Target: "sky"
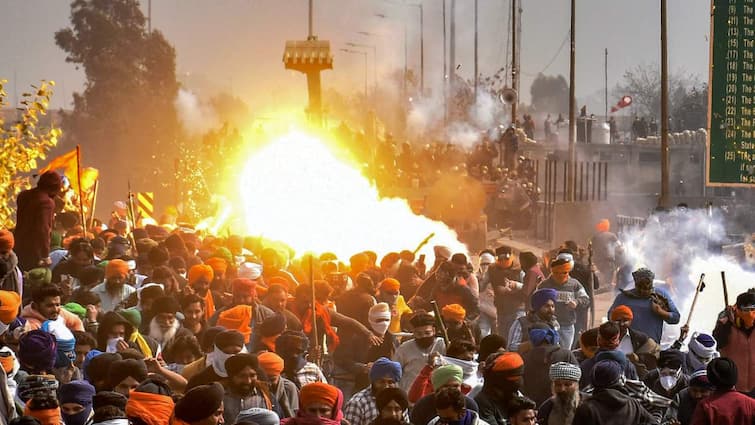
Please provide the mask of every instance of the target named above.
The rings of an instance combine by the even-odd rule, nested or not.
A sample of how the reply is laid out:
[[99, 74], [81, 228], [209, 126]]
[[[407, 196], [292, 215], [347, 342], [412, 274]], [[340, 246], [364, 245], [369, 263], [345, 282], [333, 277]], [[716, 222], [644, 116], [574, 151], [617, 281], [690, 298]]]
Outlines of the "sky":
[[[303, 76], [283, 69], [282, 52], [286, 39], [306, 38], [307, 0], [152, 0], [152, 26], [163, 33], [177, 50], [177, 74], [186, 87], [202, 95], [222, 90], [234, 93], [248, 103], [253, 112], [306, 103], [306, 84]], [[364, 56], [340, 51], [350, 42], [376, 46], [378, 81], [391, 70], [404, 66], [404, 21], [407, 29], [408, 66], [419, 71], [419, 9], [383, 0], [315, 0], [315, 35], [331, 41], [336, 68], [323, 74], [323, 86], [347, 90], [362, 90], [364, 82]], [[608, 86], [614, 87], [627, 69], [639, 64], [657, 64], [660, 60], [660, 0], [578, 0], [577, 4], [576, 31], [576, 91], [578, 98], [592, 96], [604, 88], [604, 49], [608, 49]], [[65, 53], [54, 44], [54, 32], [69, 25], [70, 3], [65, 0], [0, 0], [0, 25], [5, 35], [0, 38], [0, 77], [9, 80], [7, 90], [11, 98], [39, 79], [55, 79], [57, 86], [52, 107], [70, 107], [73, 92], [83, 90], [84, 73], [65, 60]], [[523, 0], [521, 54], [522, 100], [529, 101], [529, 86], [537, 73], [568, 76], [569, 64], [568, 50], [569, 0]], [[668, 0], [669, 66], [672, 71], [681, 71], [697, 76], [703, 82], [708, 80], [708, 44], [710, 0]], [[509, 0], [479, 0], [479, 44], [480, 72], [488, 76], [505, 64]], [[436, 90], [442, 80], [442, 0], [422, 0], [424, 7], [425, 71], [426, 85]], [[456, 60], [459, 71], [466, 79], [473, 77], [473, 0], [457, 0], [456, 23], [457, 31]], [[369, 49], [368, 82], [372, 86], [373, 56]], [[146, 15], [148, 3], [144, 0], [141, 6]], [[360, 30], [372, 35], [359, 35]]]

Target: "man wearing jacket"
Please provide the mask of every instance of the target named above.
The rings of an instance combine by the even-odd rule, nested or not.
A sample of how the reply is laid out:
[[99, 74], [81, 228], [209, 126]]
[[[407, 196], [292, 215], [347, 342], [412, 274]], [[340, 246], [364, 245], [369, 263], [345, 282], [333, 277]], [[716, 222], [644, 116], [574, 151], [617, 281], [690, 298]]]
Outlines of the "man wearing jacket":
[[566, 259], [562, 258], [558, 258], [551, 263], [551, 276], [540, 284], [538, 289], [544, 289], [546, 288], [555, 289], [557, 293], [556, 304], [556, 315], [560, 328], [559, 330], [561, 347], [570, 350], [574, 341], [575, 334], [576, 310], [579, 307], [586, 308], [589, 304], [590, 300], [583, 286], [575, 279], [570, 277], [569, 274], [572, 268], [572, 264]]

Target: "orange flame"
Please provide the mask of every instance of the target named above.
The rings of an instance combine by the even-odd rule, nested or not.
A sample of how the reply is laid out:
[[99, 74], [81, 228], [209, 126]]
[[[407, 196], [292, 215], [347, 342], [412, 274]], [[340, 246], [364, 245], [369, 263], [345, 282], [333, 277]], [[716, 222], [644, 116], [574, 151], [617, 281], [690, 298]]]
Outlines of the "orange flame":
[[446, 245], [454, 252], [467, 252], [467, 248], [459, 242], [456, 233], [444, 224], [413, 213], [405, 199], [381, 198], [376, 190], [357, 168], [339, 159], [317, 138], [300, 132], [291, 132], [263, 147], [249, 159], [242, 172], [240, 192], [247, 233], [285, 242], [300, 252], [333, 252], [340, 258], [345, 259], [355, 253], [370, 249], [381, 255], [393, 251], [412, 250], [431, 233], [436, 234], [421, 251], [432, 258], [432, 245]]

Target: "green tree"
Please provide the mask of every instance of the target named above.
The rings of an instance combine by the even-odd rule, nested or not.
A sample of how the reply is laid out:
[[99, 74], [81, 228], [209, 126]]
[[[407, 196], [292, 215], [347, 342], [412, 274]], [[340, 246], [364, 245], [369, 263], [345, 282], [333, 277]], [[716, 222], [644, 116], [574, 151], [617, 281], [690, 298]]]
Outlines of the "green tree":
[[162, 160], [167, 153], [173, 151], [180, 131], [174, 104], [178, 88], [175, 73], [175, 50], [158, 30], [147, 32], [146, 19], [141, 11], [137, 0], [73, 0], [71, 7], [71, 26], [55, 33], [56, 44], [67, 53], [67, 61], [83, 68], [86, 76], [84, 92], [74, 94], [73, 112], [63, 114], [63, 125], [66, 135], [82, 146], [84, 153], [97, 167], [107, 171], [103, 175], [105, 193], [125, 193], [127, 179], [134, 183], [136, 190], [158, 190], [156, 181], [169, 174], [173, 179], [173, 164]]
[[[677, 72], [669, 74], [669, 111], [672, 124], [672, 131], [693, 130], [707, 127], [707, 105], [708, 101], [707, 86], [699, 81], [698, 77], [682, 72]], [[621, 82], [613, 90], [614, 98], [618, 99], [622, 96], [628, 95], [632, 96], [633, 106], [637, 115], [654, 118], [660, 121], [661, 82], [658, 64], [649, 65], [638, 65], [626, 71]]]
[[[0, 140], [2, 144], [0, 151], [0, 227], [7, 228], [14, 226], [15, 218], [15, 203], [18, 193], [31, 187], [30, 172], [38, 167], [38, 160], [45, 160], [47, 152], [57, 144], [61, 131], [55, 128], [47, 128], [40, 126], [40, 116], [47, 114], [52, 92], [53, 81], [43, 81], [38, 85], [31, 86], [35, 91], [21, 94], [23, 99], [17, 109], [21, 112], [20, 117], [16, 122], [6, 125], [3, 115], [0, 114]], [[5, 80], [0, 80], [0, 110], [9, 105], [6, 101], [7, 95], [4, 89]]]
[[535, 79], [530, 87], [531, 101], [534, 110], [540, 112], [561, 113], [569, 111], [569, 88], [568, 83], [563, 75], [553, 76], [548, 76], [541, 73]]

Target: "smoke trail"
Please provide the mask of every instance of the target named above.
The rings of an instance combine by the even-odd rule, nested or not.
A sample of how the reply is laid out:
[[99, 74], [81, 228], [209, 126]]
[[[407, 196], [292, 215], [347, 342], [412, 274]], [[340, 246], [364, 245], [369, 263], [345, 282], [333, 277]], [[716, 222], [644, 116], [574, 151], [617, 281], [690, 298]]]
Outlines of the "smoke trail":
[[180, 122], [186, 131], [191, 135], [197, 135], [205, 133], [215, 127], [218, 121], [216, 114], [212, 107], [208, 104], [201, 102], [195, 94], [185, 89], [180, 89], [174, 102]]
[[[725, 271], [728, 286], [729, 304], [733, 304], [737, 296], [755, 285], [755, 272], [745, 270], [736, 260], [715, 252], [708, 247], [719, 246], [726, 238], [724, 218], [718, 214], [709, 215], [706, 210], [685, 210], [677, 209], [667, 213], [656, 214], [650, 217], [643, 228], [633, 228], [621, 236], [624, 249], [630, 261], [635, 267], [648, 267], [656, 273], [656, 279], [665, 280], [681, 315], [680, 325], [687, 321], [698, 281], [701, 273], [705, 273], [706, 287], [699, 297], [690, 325], [690, 332], [698, 331], [710, 333], [714, 328], [718, 315], [725, 308], [721, 275], [721, 271]], [[678, 334], [678, 326], [667, 326], [663, 333], [675, 339]], [[664, 337], [668, 343], [669, 338]]]

